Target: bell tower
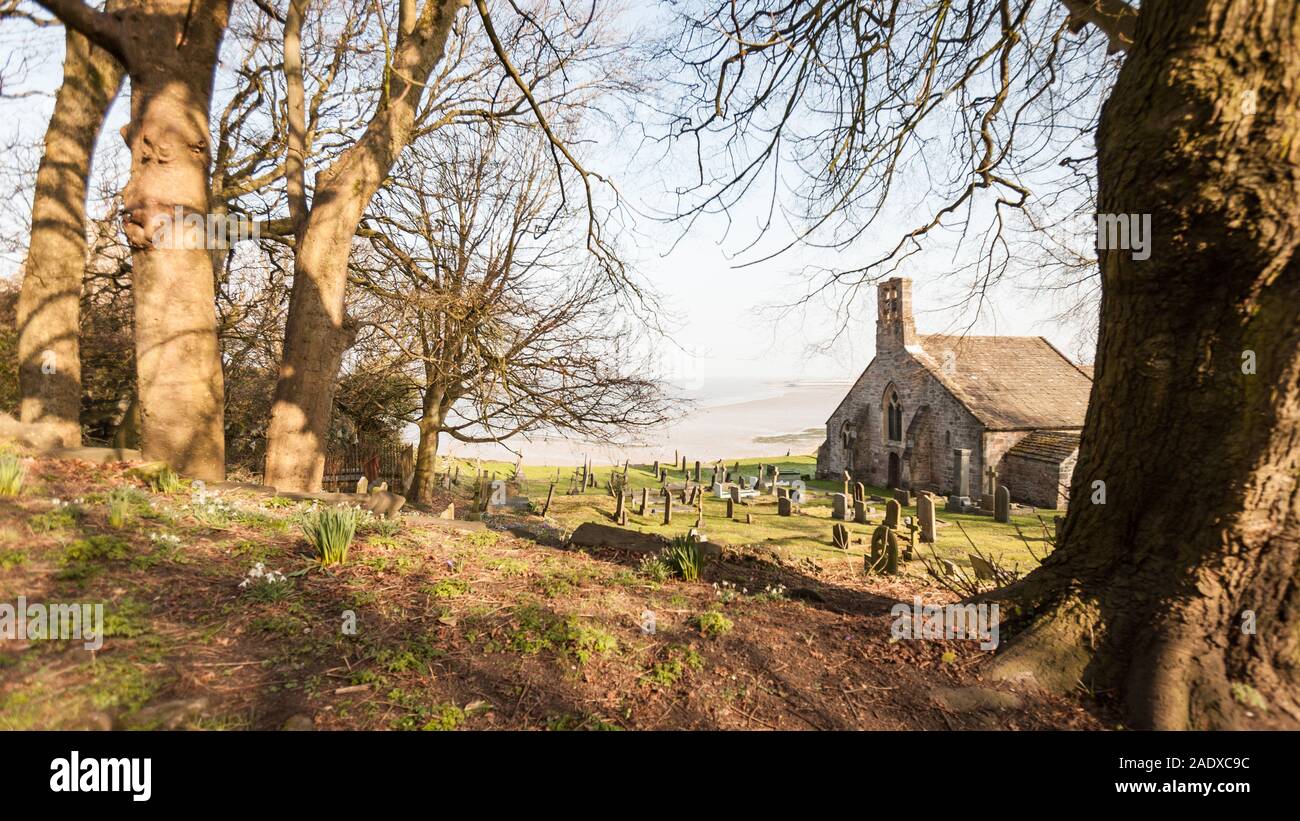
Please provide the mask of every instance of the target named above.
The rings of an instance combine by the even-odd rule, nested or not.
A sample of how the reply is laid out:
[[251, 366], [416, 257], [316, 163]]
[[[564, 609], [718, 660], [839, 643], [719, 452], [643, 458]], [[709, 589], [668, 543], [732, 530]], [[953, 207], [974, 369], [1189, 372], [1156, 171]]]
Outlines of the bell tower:
[[918, 341], [912, 314], [911, 287], [911, 280], [907, 278], [895, 277], [878, 284], [878, 312], [876, 334], [876, 349], [879, 353], [917, 345]]

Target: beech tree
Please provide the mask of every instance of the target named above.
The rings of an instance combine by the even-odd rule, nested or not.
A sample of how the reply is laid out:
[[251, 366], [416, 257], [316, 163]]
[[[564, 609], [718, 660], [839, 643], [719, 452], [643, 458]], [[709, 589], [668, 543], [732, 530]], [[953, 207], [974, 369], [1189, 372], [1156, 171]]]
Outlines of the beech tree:
[[180, 473], [215, 481], [224, 477], [223, 384], [215, 315], [213, 264], [209, 250], [172, 242], [155, 245], [154, 238], [172, 223], [177, 212], [206, 219], [210, 213], [209, 194], [210, 139], [209, 116], [217, 57], [229, 15], [230, 0], [143, 0], [101, 12], [77, 0], [40, 0], [40, 4], [64, 23], [113, 56], [124, 68], [131, 84], [131, 117], [123, 132], [132, 160], [129, 179], [122, 194], [125, 233], [132, 250], [132, 289], [135, 306], [134, 329], [142, 446], [146, 458], [166, 461]]
[[[862, 266], [813, 274], [809, 294], [867, 286], [922, 248], [935, 232], [955, 226], [983, 240], [976, 294], [1005, 271], [1011, 252], [1004, 229], [1027, 205], [1060, 185], [1042, 170], [1066, 160], [1094, 175], [1100, 213], [1152, 215], [1152, 253], [1145, 260], [1120, 247], [1099, 250], [1101, 309], [1094, 384], [1066, 521], [1053, 554], [1022, 580], [993, 594], [1011, 615], [989, 674], [1064, 690], [1083, 685], [1119, 702], [1134, 727], [1248, 727], [1263, 704], [1273, 722], [1300, 724], [1300, 395], [1300, 233], [1295, 206], [1300, 189], [1300, 2], [1247, 3], [1212, 0], [981, 0], [753, 1], [712, 5], [686, 20], [674, 48], [699, 79], [676, 132], [700, 140], [702, 165], [717, 175], [696, 181], [701, 197], [681, 210], [685, 218], [730, 206], [780, 159], [807, 175], [797, 241], [851, 244], [889, 204], [909, 172], [923, 166], [932, 214]], [[1081, 136], [1095, 139], [1096, 158], [1071, 156]], [[727, 153], [709, 154], [710, 138], [718, 138]]]
[[49, 425], [68, 447], [81, 443], [80, 406], [82, 393], [79, 342], [79, 312], [83, 275], [87, 261], [86, 200], [92, 158], [106, 112], [119, 91], [123, 74], [115, 58], [70, 27], [65, 32], [63, 80], [56, 95], [35, 183], [28, 251], [17, 310], [19, 378], [22, 394], [21, 421]]

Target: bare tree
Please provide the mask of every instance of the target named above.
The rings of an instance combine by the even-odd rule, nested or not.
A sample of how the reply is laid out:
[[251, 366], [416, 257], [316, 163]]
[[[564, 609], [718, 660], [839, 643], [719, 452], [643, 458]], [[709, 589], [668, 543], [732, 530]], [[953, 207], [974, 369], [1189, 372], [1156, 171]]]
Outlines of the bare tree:
[[[422, 5], [400, 3], [396, 22], [381, 13], [375, 18], [384, 59], [373, 112], [354, 142], [316, 175], [309, 198], [300, 158], [310, 154], [305, 118], [296, 111], [287, 116], [288, 224], [294, 236], [295, 274], [280, 374], [268, 434], [266, 480], [280, 487], [306, 489], [319, 486], [336, 376], [345, 350], [354, 342], [356, 327], [345, 312], [346, 282], [352, 240], [368, 205], [406, 146], [419, 135], [464, 120], [493, 120], [522, 116], [533, 117], [548, 137], [555, 162], [572, 168], [580, 182], [588, 214], [586, 247], [611, 279], [627, 287], [630, 279], [602, 236], [593, 190], [595, 177], [550, 128], [548, 117], [563, 102], [569, 74], [591, 53], [585, 43], [596, 28], [595, 4], [578, 14], [563, 6], [547, 15], [513, 3], [514, 31], [504, 36], [497, 31], [487, 3], [475, 2], [476, 19], [490, 47], [482, 48], [469, 34], [469, 18], [456, 18], [466, 0], [428, 0]], [[493, 68], [497, 82], [484, 84], [454, 75], [454, 68], [465, 61]], [[536, 58], [536, 66], [524, 75], [513, 66], [511, 49], [522, 49]], [[286, 104], [299, 109], [307, 96], [292, 77], [286, 87]], [[300, 14], [286, 16], [286, 43], [292, 53]], [[557, 87], [549, 98], [539, 98], [532, 90], [542, 84]], [[286, 66], [292, 70], [300, 61], [286, 52]], [[461, 49], [444, 62], [449, 43]]]
[[[1119, 699], [1136, 727], [1241, 727], [1250, 721], [1244, 701], [1264, 700], [1275, 720], [1300, 722], [1297, 564], [1300, 556], [1300, 291], [1297, 156], [1293, 150], [1300, 125], [1300, 3], [1247, 4], [1218, 0], [1054, 0], [753, 2], [717, 4], [684, 27], [683, 52], [697, 72], [695, 107], [677, 130], [707, 146], [709, 134], [726, 138], [725, 161], [684, 216], [730, 206], [781, 158], [793, 159], [811, 180], [796, 241], [816, 242], [816, 232], [835, 226], [834, 244], [858, 237], [911, 173], [932, 196], [932, 215], [862, 266], [812, 276], [810, 290], [863, 286], [912, 255], [943, 225], [983, 238], [973, 300], [1004, 271], [1008, 255], [1002, 228], [1043, 190], [1060, 186], [1040, 171], [1069, 157], [1076, 136], [1096, 135], [1097, 208], [1104, 214], [1151, 214], [1154, 249], [1148, 260], [1116, 247], [1100, 252], [1101, 310], [1095, 381], [1066, 521], [1057, 550], [1024, 580], [994, 595], [1012, 604], [1011, 639], [992, 663], [992, 673], [1067, 689], [1082, 683]], [[1123, 55], [1118, 75], [1102, 51]]]
[[658, 384], [648, 376], [618, 321], [618, 288], [583, 251], [585, 214], [561, 198], [559, 180], [537, 129], [483, 126], [433, 134], [412, 146], [391, 183], [376, 199], [374, 215], [365, 221], [374, 252], [366, 256], [364, 289], [374, 301], [374, 330], [385, 337], [414, 376], [421, 396], [417, 458], [410, 494], [419, 503], [432, 500], [439, 435], [470, 443], [505, 442], [520, 434], [565, 432], [607, 440], [664, 421], [668, 406]]

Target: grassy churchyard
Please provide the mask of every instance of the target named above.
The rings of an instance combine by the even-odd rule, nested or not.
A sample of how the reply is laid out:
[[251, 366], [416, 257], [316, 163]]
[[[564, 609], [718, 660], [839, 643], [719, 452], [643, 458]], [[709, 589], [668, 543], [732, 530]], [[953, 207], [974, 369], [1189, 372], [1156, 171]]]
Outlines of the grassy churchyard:
[[[847, 552], [832, 546], [831, 493], [842, 492], [842, 482], [806, 480], [808, 495], [799, 512], [787, 517], [778, 515], [776, 497], [769, 493], [736, 506], [734, 518], [726, 519], [726, 502], [705, 488], [703, 533], [711, 542], [734, 546], [762, 546], [785, 552], [795, 559], [807, 557], [820, 563], [845, 564], [860, 572], [873, 529], [884, 520], [884, 502], [870, 502], [869, 525], [846, 523], [852, 541]], [[944, 512], [942, 502], [937, 507], [938, 528], [933, 549], [917, 542], [917, 554], [949, 560], [971, 576], [971, 545], [1006, 569], [1027, 573], [1051, 550], [1043, 525], [1051, 529], [1054, 510], [1012, 515], [1010, 524], [996, 523], [990, 516]], [[573, 467], [525, 466], [522, 488], [539, 512], [552, 482], [557, 484], [548, 517], [569, 531], [586, 521], [610, 523], [616, 502], [605, 487], [612, 474], [622, 473], [623, 467], [592, 465], [598, 486], [578, 495], [568, 495]], [[671, 524], [662, 524], [661, 487], [650, 464], [628, 465], [628, 528], [670, 537], [687, 533], [696, 524], [695, 514], [675, 508]], [[739, 463], [742, 476], [756, 476], [761, 464], [776, 465], [782, 472], [810, 476], [815, 472], [814, 456], [791, 456], [727, 460], [729, 468]], [[515, 471], [512, 463], [459, 460], [461, 483], [470, 485], [478, 467], [487, 475], [510, 476]], [[678, 486], [694, 476], [693, 461], [688, 471], [668, 468], [668, 484]], [[924, 563], [915, 561], [899, 565], [902, 574], [925, 575]], [[638, 515], [642, 488], [649, 488], [650, 503], [657, 512]], [[892, 492], [882, 487], [867, 485], [866, 494], [891, 499]], [[915, 493], [911, 505], [902, 508], [902, 517], [917, 517]], [[702, 479], [707, 486], [712, 468], [702, 467]]]

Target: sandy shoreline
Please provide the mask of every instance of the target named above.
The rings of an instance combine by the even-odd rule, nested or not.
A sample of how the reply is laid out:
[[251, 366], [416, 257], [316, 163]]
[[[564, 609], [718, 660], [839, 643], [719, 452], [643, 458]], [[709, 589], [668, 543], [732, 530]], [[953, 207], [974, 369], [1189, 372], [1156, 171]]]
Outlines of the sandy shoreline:
[[[522, 453], [526, 464], [578, 465], [588, 457], [598, 464], [616, 464], [626, 459], [639, 464], [672, 459], [675, 449], [691, 460], [710, 461], [722, 458], [739, 458], [813, 453], [824, 438], [824, 422], [848, 390], [849, 383], [816, 382], [781, 386], [779, 395], [719, 405], [699, 406], [689, 415], [665, 427], [641, 434], [637, 443], [617, 445], [552, 438], [514, 439], [509, 445]], [[444, 455], [473, 458], [515, 460], [515, 455], [503, 445], [469, 445], [451, 441], [439, 448]]]

